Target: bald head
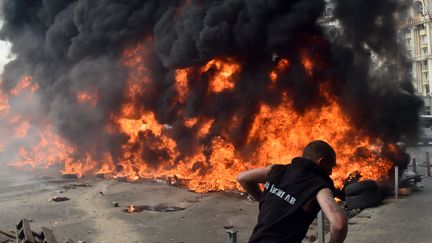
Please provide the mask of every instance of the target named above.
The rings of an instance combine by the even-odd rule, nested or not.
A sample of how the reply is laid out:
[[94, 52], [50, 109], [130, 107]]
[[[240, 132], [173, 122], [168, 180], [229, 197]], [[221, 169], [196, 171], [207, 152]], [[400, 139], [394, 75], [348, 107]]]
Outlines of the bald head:
[[303, 157], [310, 160], [314, 161], [316, 163], [330, 174], [331, 174], [331, 169], [335, 166], [336, 162], [336, 154], [333, 148], [327, 143], [321, 140], [316, 140], [311, 142], [307, 145], [306, 146], [303, 151]]

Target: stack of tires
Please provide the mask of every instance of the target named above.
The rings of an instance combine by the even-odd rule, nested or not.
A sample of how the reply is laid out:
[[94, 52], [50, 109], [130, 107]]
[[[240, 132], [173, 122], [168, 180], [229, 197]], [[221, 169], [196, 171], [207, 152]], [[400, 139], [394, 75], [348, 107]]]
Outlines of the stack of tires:
[[364, 181], [352, 183], [344, 187], [346, 202], [348, 209], [362, 209], [366, 208], [380, 205], [382, 201], [381, 194], [377, 183], [373, 180], [364, 180]]

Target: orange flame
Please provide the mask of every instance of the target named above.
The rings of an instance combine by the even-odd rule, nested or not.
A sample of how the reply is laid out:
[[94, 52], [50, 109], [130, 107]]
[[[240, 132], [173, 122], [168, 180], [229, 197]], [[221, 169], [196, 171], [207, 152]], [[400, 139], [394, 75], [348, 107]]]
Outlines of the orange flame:
[[88, 104], [92, 107], [95, 108], [98, 102], [98, 96], [97, 92], [93, 91], [94, 92], [86, 91], [80, 91], [76, 96], [77, 103], [82, 105], [83, 104]]
[[7, 95], [4, 94], [0, 92], [0, 116], [3, 112], [7, 112], [9, 109], [10, 108]]
[[[392, 165], [391, 161], [381, 158], [381, 148], [384, 144], [381, 140], [370, 137], [353, 127], [335, 98], [328, 94], [325, 86], [321, 86], [321, 92], [327, 100], [327, 105], [320, 108], [312, 108], [302, 114], [296, 112], [288, 94], [284, 94], [283, 101], [277, 106], [261, 104], [250, 129], [245, 146], [255, 144], [253, 151], [247, 158], [241, 154], [240, 150], [222, 134], [212, 137], [207, 145], [198, 142], [194, 151], [186, 155], [180, 154], [177, 144], [171, 136], [172, 126], [159, 123], [156, 114], [136, 105], [152, 88], [152, 81], [146, 64], [148, 53], [146, 45], [140, 44], [124, 51], [122, 64], [130, 71], [124, 92], [126, 97], [119, 112], [111, 115], [112, 123], [107, 125], [107, 133], [123, 133], [129, 137], [120, 147], [121, 155], [115, 158], [108, 152], [102, 155], [89, 152], [79, 159], [74, 158], [75, 149], [70, 146], [58, 136], [49, 124], [41, 126], [39, 143], [31, 148], [20, 148], [21, 157], [15, 164], [20, 166], [43, 167], [59, 162], [64, 164], [64, 173], [74, 173], [79, 175], [103, 173], [108, 177], [126, 177], [130, 180], [177, 177], [181, 184], [197, 192], [204, 192], [220, 190], [242, 190], [235, 177], [241, 171], [258, 167], [264, 167], [270, 164], [289, 164], [293, 157], [300, 155], [304, 146], [312, 140], [321, 139], [329, 142], [336, 149], [338, 164], [332, 176], [337, 186], [341, 186], [350, 173], [358, 170], [365, 178], [378, 179], [386, 176]], [[190, 92], [189, 88], [190, 78], [201, 74], [208, 78], [208, 92], [215, 95], [235, 89], [238, 75], [242, 69], [242, 64], [233, 59], [212, 59], [200, 68], [179, 69], [173, 75], [177, 97], [176, 105], [182, 106], [186, 103]], [[208, 136], [215, 124], [213, 119], [205, 117], [185, 117], [182, 122], [186, 128], [195, 129], [197, 141]], [[269, 74], [270, 87], [274, 88], [279, 76], [289, 68], [291, 62], [287, 59], [280, 59]], [[16, 119], [11, 114], [8, 120], [16, 123], [16, 136], [26, 136], [28, 132], [27, 120], [23, 118]], [[27, 89], [37, 92], [37, 86], [31, 84], [31, 78], [26, 76], [11, 94], [15, 95]], [[94, 98], [98, 96], [80, 92], [77, 96], [77, 101], [96, 105]], [[313, 75], [314, 59], [305, 55], [303, 59], [303, 64], [309, 75]], [[235, 115], [231, 121], [233, 127], [242, 121]], [[181, 108], [179, 116], [183, 117]]]
[[280, 74], [286, 71], [290, 64], [289, 60], [285, 59], [280, 59], [282, 60], [279, 60], [275, 69], [271, 71], [269, 75], [269, 79], [270, 79], [272, 83], [271, 84], [271, 88], [274, 88], [276, 82]]
[[235, 76], [241, 69], [240, 65], [231, 59], [223, 60], [215, 59], [208, 62], [201, 70], [202, 73], [206, 73], [213, 69], [214, 69], [215, 73], [211, 78], [209, 82], [209, 91], [212, 92], [219, 93], [223, 91], [233, 89], [234, 87], [234, 80]]
[[38, 84], [32, 82], [32, 77], [30, 76], [24, 76], [21, 80], [10, 92], [11, 95], [15, 96], [20, 95], [23, 93], [27, 93], [29, 96], [29, 97], [35, 93], [39, 88]]
[[189, 92], [188, 85], [188, 74], [190, 70], [191, 69], [179, 69], [181, 70], [176, 70], [176, 74], [175, 78], [176, 82], [176, 90], [178, 94], [179, 97], [178, 98], [180, 103], [185, 103], [186, 98]]
[[131, 205], [127, 207], [127, 211], [128, 213], [132, 213], [136, 210], [135, 209], [134, 205]]

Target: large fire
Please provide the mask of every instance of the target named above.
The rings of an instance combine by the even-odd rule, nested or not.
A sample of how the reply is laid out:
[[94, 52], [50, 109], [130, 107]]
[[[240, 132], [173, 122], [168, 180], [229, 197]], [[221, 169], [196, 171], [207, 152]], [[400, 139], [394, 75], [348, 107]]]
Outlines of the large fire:
[[[321, 139], [329, 142], [336, 149], [338, 165], [332, 176], [337, 186], [341, 187], [345, 179], [353, 172], [360, 172], [363, 178], [379, 179], [387, 175], [392, 166], [392, 162], [383, 158], [380, 153], [384, 143], [378, 139], [369, 137], [352, 126], [349, 119], [343, 112], [336, 99], [329, 94], [325, 85], [320, 88], [327, 100], [324, 107], [310, 109], [301, 114], [295, 111], [288, 93], [284, 94], [283, 100], [277, 107], [261, 103], [258, 113], [253, 119], [245, 144], [254, 149], [246, 153], [231, 142], [224, 133], [211, 137], [211, 141], [197, 146], [192, 153], [185, 155], [179, 152], [178, 145], [171, 135], [173, 129], [172, 124], [160, 124], [152, 111], [138, 108], [139, 101], [152, 87], [146, 61], [146, 47], [141, 44], [125, 50], [123, 54], [123, 64], [130, 72], [124, 91], [125, 99], [118, 114], [111, 114], [111, 123], [106, 125], [107, 132], [127, 134], [128, 139], [121, 147], [121, 155], [115, 159], [109, 152], [102, 156], [88, 152], [77, 159], [76, 150], [58, 135], [48, 120], [34, 125], [27, 117], [18, 117], [8, 102], [8, 97], [25, 96], [29, 104], [39, 90], [28, 75], [8, 94], [2, 94], [0, 101], [0, 118], [14, 128], [9, 140], [3, 140], [0, 149], [0, 153], [6, 153], [11, 141], [30, 136], [29, 128], [35, 126], [39, 128], [36, 140], [31, 142], [31, 146], [19, 146], [16, 157], [9, 157], [11, 165], [34, 168], [39, 167], [45, 168], [55, 164], [64, 164], [64, 173], [74, 173], [80, 176], [101, 173], [111, 177], [122, 176], [132, 180], [176, 177], [191, 190], [198, 192], [225, 190], [242, 190], [236, 180], [238, 172], [257, 167], [264, 167], [271, 164], [288, 164], [293, 157], [300, 155], [303, 147], [312, 140]], [[233, 58], [212, 59], [201, 67], [193, 67], [177, 70], [173, 75], [177, 96], [176, 105], [183, 106], [191, 92], [190, 87], [190, 77], [200, 75], [208, 79], [208, 95], [216, 95], [236, 89], [237, 74], [242, 70], [242, 64]], [[198, 141], [209, 136], [215, 121], [206, 117], [185, 117], [181, 108], [178, 117], [183, 117], [183, 126], [194, 131]], [[282, 58], [276, 61], [273, 69], [268, 74], [269, 90], [276, 88], [279, 76], [290, 68], [290, 60]], [[99, 98], [97, 91], [84, 90], [76, 94], [77, 103], [82, 106], [97, 107]], [[313, 75], [314, 59], [304, 54], [302, 63], [308, 75]], [[234, 115], [231, 120], [231, 127], [239, 126], [240, 120]]]

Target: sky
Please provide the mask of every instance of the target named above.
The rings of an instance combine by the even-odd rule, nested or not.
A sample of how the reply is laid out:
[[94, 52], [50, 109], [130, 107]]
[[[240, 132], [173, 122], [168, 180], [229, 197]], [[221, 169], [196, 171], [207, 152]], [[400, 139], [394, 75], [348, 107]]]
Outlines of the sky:
[[[0, 40], [0, 74], [2, 74], [4, 65], [9, 62], [12, 58], [12, 56], [10, 52], [10, 43], [3, 41]], [[1, 20], [2, 16], [1, 10], [0, 12], [0, 29], [3, 24], [3, 20]]]

